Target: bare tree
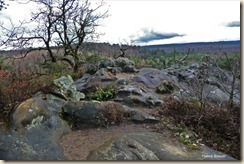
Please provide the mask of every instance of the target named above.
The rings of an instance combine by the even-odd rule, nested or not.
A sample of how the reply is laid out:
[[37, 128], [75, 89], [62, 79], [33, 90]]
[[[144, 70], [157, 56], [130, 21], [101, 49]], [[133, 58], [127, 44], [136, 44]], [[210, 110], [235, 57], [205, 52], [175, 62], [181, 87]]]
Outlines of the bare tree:
[[100, 21], [108, 17], [108, 10], [101, 12], [98, 11], [106, 4], [102, 1], [95, 7], [92, 9], [90, 1], [86, 0], [81, 3], [79, 1], [71, 0], [63, 0], [59, 5], [59, 11], [57, 11], [58, 22], [55, 25], [55, 31], [59, 37], [59, 42], [64, 48], [64, 56], [71, 55], [75, 62], [73, 66], [74, 71], [78, 70], [81, 60], [80, 55], [78, 52], [82, 45], [85, 40], [92, 40], [99, 37], [100, 33], [96, 33], [96, 28], [101, 25]]
[[122, 44], [119, 45], [120, 49], [119, 47], [120, 53], [118, 56], [114, 56], [115, 59], [121, 57], [125, 57], [125, 51], [129, 49], [129, 45], [120, 45]]
[[[47, 50], [48, 54], [51, 59], [52, 62], [56, 62], [55, 54], [52, 50], [52, 43], [54, 32], [53, 27], [57, 20], [58, 19], [53, 16], [54, 6], [54, 1], [36, 0], [31, 0], [27, 2], [29, 3], [33, 3], [29, 5], [37, 4], [38, 6], [39, 7], [35, 10], [36, 11], [31, 13], [31, 19], [29, 20], [24, 20], [20, 21], [19, 25], [16, 25], [16, 23], [13, 23], [11, 19], [9, 19], [10, 24], [10, 28], [6, 28], [5, 26], [1, 25], [1, 30], [4, 36], [5, 40], [1, 40], [3, 44], [7, 47], [11, 47], [13, 49], [21, 50], [23, 53], [21, 58], [23, 58], [29, 53], [36, 49], [32, 49], [33, 46], [37, 45], [39, 46], [39, 50]], [[29, 27], [34, 27], [32, 28]]]
[[174, 59], [175, 65], [177, 63], [179, 68], [182, 67], [180, 66], [184, 64], [183, 63], [188, 57], [191, 52], [191, 47], [190, 49], [188, 46], [187, 51], [182, 58], [177, 60], [175, 56], [176, 52], [174, 47]]
[[56, 4], [54, 3], [58, 2], [54, 0], [54, 1], [33, 0], [31, 1], [35, 3], [38, 5], [38, 9], [34, 12], [31, 13], [31, 21], [33, 21], [37, 23], [36, 28], [29, 32], [30, 39], [32, 39], [35, 43], [38, 42], [41, 44], [45, 44], [43, 46], [41, 45], [40, 49], [42, 49], [47, 50], [48, 54], [50, 57], [52, 62], [56, 62], [57, 60], [54, 53], [52, 49], [52, 45], [54, 37], [54, 26], [58, 19], [58, 18], [54, 16], [55, 9], [57, 8]]
[[210, 90], [209, 93], [206, 88], [207, 86], [207, 80], [209, 77], [209, 67], [204, 67], [206, 68], [201, 68], [194, 78], [188, 80], [188, 82], [191, 87], [189, 88], [191, 93], [192, 93], [192, 96], [196, 98], [199, 103], [199, 118], [201, 118], [202, 113], [205, 107], [206, 103], [208, 99], [208, 94], [210, 94]]
[[[226, 66], [228, 69], [229, 70], [224, 70], [219, 67], [221, 66], [218, 66], [219, 71], [220, 71], [219, 75], [221, 80], [223, 89], [229, 94], [229, 98], [228, 103], [231, 108], [233, 107], [234, 103], [234, 96], [239, 93], [240, 93], [240, 90], [238, 88], [237, 82], [240, 77], [240, 71], [241, 67], [240, 62], [241, 62], [240, 55], [236, 54], [232, 54], [228, 55], [227, 52], [221, 51], [222, 58], [223, 56], [225, 61], [226, 59]], [[226, 73], [226, 76], [223, 76], [223, 73]], [[226, 77], [227, 76], [229, 77]]]
[[134, 41], [130, 41], [130, 44], [128, 41], [124, 40], [123, 42], [125, 43], [123, 45], [120, 41], [119, 46], [120, 54], [117, 56], [114, 55], [115, 60], [116, 59], [120, 57], [125, 57], [126, 53], [125, 52], [129, 49], [133, 47], [133, 45]]
[[[9, 17], [8, 19], [8, 23], [6, 20], [5, 22], [1, 22], [0, 27], [1, 35], [0, 42], [0, 46], [3, 46], [8, 47], [13, 49], [11, 50], [18, 50], [22, 49], [23, 50], [27, 48], [27, 47], [31, 47], [32, 45], [30, 41], [31, 40], [34, 38], [32, 37], [27, 36], [28, 34], [27, 30], [24, 25], [25, 23], [25, 21], [19, 21], [18, 24], [13, 23], [13, 22]], [[4, 25], [7, 24], [6, 26]]]
[[[58, 60], [64, 60], [68, 62], [72, 67], [73, 71], [77, 71], [81, 63], [81, 56], [78, 52], [82, 45], [85, 40], [97, 38], [101, 33], [96, 33], [96, 27], [101, 26], [100, 21], [107, 17], [108, 17], [108, 10], [100, 10], [105, 4], [103, 1], [94, 7], [91, 4], [88, 0], [81, 1], [77, 0], [32, 0], [27, 3], [32, 3], [38, 6], [38, 9], [31, 13], [31, 20], [21, 22], [21, 26], [17, 27], [13, 26], [13, 29], [8, 29], [2, 26], [1, 27], [5, 30], [7, 39], [3, 42], [7, 46], [18, 47], [18, 49], [34, 46], [36, 44], [41, 45], [40, 49], [48, 50], [47, 51], [51, 61], [55, 62]], [[56, 54], [52, 47], [57, 47], [63, 49], [63, 55], [61, 56]], [[35, 25], [35, 28], [31, 29], [25, 27], [30, 24]], [[73, 58], [67, 58], [68, 55]], [[28, 52], [27, 50], [25, 57]]]
[[6, 6], [8, 6], [5, 2], [4, 0], [0, 0], [0, 12], [2, 9], [6, 9]]

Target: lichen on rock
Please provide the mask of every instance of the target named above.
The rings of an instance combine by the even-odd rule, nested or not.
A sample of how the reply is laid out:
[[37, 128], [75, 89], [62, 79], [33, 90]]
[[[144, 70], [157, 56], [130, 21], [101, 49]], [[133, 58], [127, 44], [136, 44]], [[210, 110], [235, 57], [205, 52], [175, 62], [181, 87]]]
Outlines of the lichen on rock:
[[85, 98], [85, 97], [84, 93], [77, 91], [76, 85], [75, 84], [71, 76], [70, 75], [66, 75], [54, 80], [53, 83], [55, 87], [54, 92], [62, 97], [67, 100], [74, 101], [80, 101], [80, 100]]
[[34, 127], [37, 127], [41, 125], [43, 120], [44, 116], [38, 116], [32, 120], [31, 124], [28, 124], [26, 127], [28, 130]]

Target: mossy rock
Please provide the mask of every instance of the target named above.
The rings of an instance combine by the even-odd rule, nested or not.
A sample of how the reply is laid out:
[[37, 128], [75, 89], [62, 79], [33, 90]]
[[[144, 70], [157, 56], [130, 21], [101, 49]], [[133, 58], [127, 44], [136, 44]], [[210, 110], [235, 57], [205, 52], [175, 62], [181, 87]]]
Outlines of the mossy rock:
[[85, 98], [85, 95], [77, 90], [76, 85], [75, 85], [73, 80], [71, 76], [70, 75], [66, 75], [54, 80], [53, 82], [54, 86], [53, 92], [63, 98], [67, 100], [76, 101], [80, 101], [80, 100]]
[[49, 117], [48, 111], [47, 108], [47, 103], [39, 97], [36, 97], [29, 99], [19, 105], [13, 114], [13, 125], [15, 129], [24, 128], [26, 128], [26, 126], [32, 123], [33, 119], [37, 118], [39, 116], [43, 116], [44, 118]]
[[175, 91], [176, 87], [172, 82], [172, 81], [167, 80], [163, 80], [161, 84], [160, 85], [156, 87], [156, 92], [160, 94], [171, 94]]

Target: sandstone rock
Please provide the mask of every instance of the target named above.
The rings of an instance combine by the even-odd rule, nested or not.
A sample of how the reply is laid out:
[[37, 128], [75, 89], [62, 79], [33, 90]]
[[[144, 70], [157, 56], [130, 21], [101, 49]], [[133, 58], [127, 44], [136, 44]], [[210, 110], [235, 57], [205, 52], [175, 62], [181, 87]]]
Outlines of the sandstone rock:
[[204, 89], [204, 97], [206, 97], [206, 99], [209, 99], [215, 102], [227, 102], [229, 98], [228, 94], [224, 92], [215, 86], [207, 85], [206, 86]]
[[114, 75], [118, 74], [122, 72], [122, 68], [120, 67], [107, 67], [108, 72], [110, 72]]
[[[179, 69], [173, 68], [166, 69], [161, 71], [166, 73], [169, 77], [169, 81], [170, 80], [180, 89], [186, 90], [189, 91], [189, 92], [186, 97], [195, 97], [197, 96], [196, 91], [199, 89], [200, 85], [204, 83], [203, 94], [203, 98], [208, 101], [212, 101], [220, 103], [221, 102], [227, 102], [229, 98], [229, 93], [225, 90], [230, 90], [232, 78], [230, 73], [228, 73], [228, 71], [221, 70], [217, 67], [212, 65], [208, 66], [202, 65], [195, 63], [192, 65], [183, 67]], [[235, 90], [237, 94], [240, 90], [240, 86], [239, 79], [236, 79], [236, 84]], [[234, 103], [239, 103], [240, 101], [238, 93], [234, 98]], [[179, 95], [175, 95], [178, 97], [184, 98], [186, 96]]]
[[[135, 63], [127, 58], [121, 57], [118, 58], [114, 60], [110, 59], [103, 60], [98, 63], [98, 68], [109, 68], [113, 73], [117, 72], [118, 74], [119, 69], [117, 68], [121, 68], [121, 71], [124, 72], [136, 72], [135, 65]], [[114, 69], [115, 68], [117, 69]]]
[[62, 117], [75, 127], [79, 128], [93, 126], [102, 126], [110, 124], [117, 124], [123, 121], [123, 119], [127, 113], [123, 106], [117, 103], [115, 103], [111, 101], [104, 102], [92, 101], [84, 101], [80, 102], [76, 102], [68, 103], [62, 108]]
[[170, 76], [165, 72], [161, 71], [157, 69], [151, 68], [143, 68], [139, 71], [138, 75], [134, 76], [131, 80], [131, 81], [145, 85], [147, 88], [154, 89], [164, 80], [170, 80]]
[[82, 91], [82, 92], [88, 88], [90, 87], [92, 79], [93, 79], [93, 76], [89, 74], [84, 74], [81, 78], [75, 81], [75, 84], [78, 91]]
[[[235, 159], [227, 155], [210, 149], [206, 147], [202, 147], [202, 150], [198, 151], [186, 151], [178, 145], [170, 143], [164, 138], [163, 134], [151, 132], [142, 132], [140, 133], [131, 133], [125, 134], [115, 137], [108, 142], [97, 149], [90, 152], [89, 157], [88, 155], [87, 160], [158, 160], [167, 161], [172, 160], [170, 161], [181, 160], [235, 160]], [[206, 156], [210, 154], [212, 156]]]
[[114, 100], [131, 106], [138, 106], [138, 105], [150, 107], [155, 106], [161, 105], [163, 102], [162, 100], [158, 98], [149, 90], [144, 86], [141, 84], [134, 83], [136, 84], [116, 86], [118, 87], [116, 89], [116, 94]]
[[150, 115], [144, 112], [136, 110], [135, 110], [131, 111], [130, 121], [131, 120], [137, 123], [155, 123], [159, 122], [159, 120], [153, 116]]
[[67, 103], [65, 100], [52, 95], [45, 95], [41, 93], [37, 93], [34, 97], [24, 102], [17, 108], [13, 114], [13, 120], [12, 118], [13, 125], [11, 125], [9, 131], [4, 134], [0, 134], [0, 138], [5, 141], [1, 147], [5, 153], [2, 159], [7, 160], [63, 160], [65, 159], [62, 148], [59, 144], [60, 138], [71, 131], [67, 123], [59, 117], [59, 114], [63, 105]]
[[75, 84], [77, 88], [77, 90], [85, 93], [89, 93], [94, 92], [99, 88], [107, 86], [115, 82], [117, 79], [113, 74], [107, 71], [107, 69], [103, 68], [99, 69], [94, 75], [84, 74], [83, 77], [75, 81]]
[[98, 66], [99, 70], [101, 68], [113, 67], [117, 66], [115, 65], [115, 61], [111, 59], [107, 59], [99, 61]]
[[134, 66], [135, 64], [135, 63], [127, 58], [123, 57], [118, 57], [120, 58], [115, 59], [115, 65], [119, 67], [123, 67], [122, 68], [125, 66]]
[[86, 64], [85, 69], [86, 71], [85, 72], [89, 74], [91, 74], [91, 75], [96, 73], [98, 69], [98, 66], [94, 64]]
[[49, 115], [47, 107], [47, 103], [40, 97], [36, 97], [27, 100], [19, 105], [13, 114], [13, 121], [12, 119], [13, 126], [16, 130], [18, 129], [27, 128], [25, 127], [29, 124], [31, 124], [32, 120], [40, 116], [47, 118], [49, 117]]
[[101, 82], [106, 81], [115, 81], [117, 79], [114, 75], [109, 72], [108, 71], [107, 69], [103, 68], [102, 68], [98, 70], [94, 75], [95, 78], [99, 80], [97, 81], [103, 81]]
[[176, 88], [176, 87], [171, 81], [167, 80], [163, 80], [159, 86], [157, 86], [156, 91], [157, 93], [164, 94], [169, 94], [173, 93]]
[[76, 101], [80, 101], [80, 99], [84, 99], [85, 97], [86, 96], [82, 93], [77, 91], [76, 86], [71, 76], [70, 75], [66, 75], [54, 80], [53, 83], [55, 86], [54, 93], [55, 93], [61, 96], [67, 100]]

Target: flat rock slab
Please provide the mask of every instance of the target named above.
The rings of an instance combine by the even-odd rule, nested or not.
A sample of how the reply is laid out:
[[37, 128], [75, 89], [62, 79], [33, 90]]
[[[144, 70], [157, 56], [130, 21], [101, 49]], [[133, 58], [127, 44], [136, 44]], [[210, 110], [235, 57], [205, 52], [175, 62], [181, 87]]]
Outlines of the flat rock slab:
[[97, 149], [92, 151], [87, 158], [89, 160], [168, 160], [226, 160], [235, 160], [235, 159], [225, 154], [203, 147], [202, 150], [198, 151], [194, 150], [195, 151], [187, 151], [182, 148], [184, 147], [179, 147], [179, 145], [173, 144], [167, 141], [163, 135], [163, 134], [152, 132], [144, 132], [140, 133], [131, 133], [118, 136], [112, 139]]
[[146, 132], [150, 131], [150, 129], [141, 124], [120, 124], [122, 125], [118, 125], [110, 126], [106, 128], [96, 127], [98, 128], [90, 128], [79, 130], [73, 131], [70, 133], [62, 137], [60, 143], [62, 145], [64, 152], [65, 157], [69, 160], [87, 160], [87, 156], [89, 155], [90, 151], [95, 150], [113, 138], [113, 137], [122, 135], [126, 133], [141, 132]]

